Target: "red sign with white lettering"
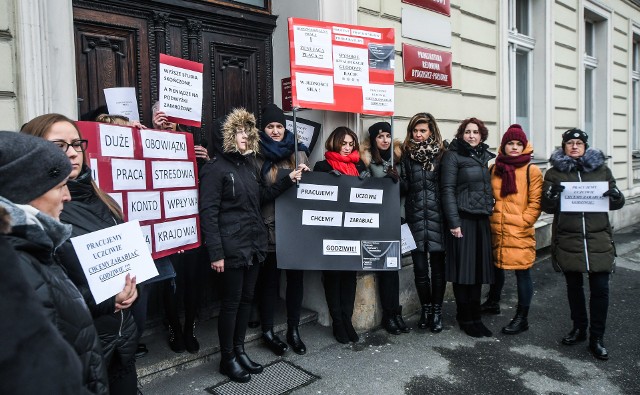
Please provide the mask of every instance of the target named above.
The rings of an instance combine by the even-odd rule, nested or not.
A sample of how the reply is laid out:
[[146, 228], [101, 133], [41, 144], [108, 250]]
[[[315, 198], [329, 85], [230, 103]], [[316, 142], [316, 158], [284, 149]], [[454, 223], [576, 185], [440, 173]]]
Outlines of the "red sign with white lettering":
[[445, 15], [450, 16], [450, 0], [402, 0], [402, 2], [413, 5], [423, 8], [431, 10]]
[[404, 81], [430, 84], [448, 87], [452, 86], [451, 70], [452, 58], [452, 53], [425, 48], [404, 44], [403, 43], [402, 50], [404, 77]]
[[294, 107], [346, 112], [382, 115], [394, 115], [394, 106], [395, 30], [391, 28], [380, 28], [341, 24], [296, 18], [288, 18], [289, 35], [292, 101]]

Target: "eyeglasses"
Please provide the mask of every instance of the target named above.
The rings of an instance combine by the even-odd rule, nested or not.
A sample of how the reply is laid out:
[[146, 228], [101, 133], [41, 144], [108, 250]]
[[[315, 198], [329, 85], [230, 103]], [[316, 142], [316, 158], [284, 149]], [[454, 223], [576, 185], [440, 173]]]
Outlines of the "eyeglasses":
[[83, 139], [79, 139], [71, 142], [72, 143], [67, 143], [66, 141], [60, 140], [53, 140], [52, 142], [58, 146], [62, 151], [66, 153], [68, 151], [69, 147], [73, 147], [74, 150], [79, 153], [85, 151], [88, 145], [88, 141]]

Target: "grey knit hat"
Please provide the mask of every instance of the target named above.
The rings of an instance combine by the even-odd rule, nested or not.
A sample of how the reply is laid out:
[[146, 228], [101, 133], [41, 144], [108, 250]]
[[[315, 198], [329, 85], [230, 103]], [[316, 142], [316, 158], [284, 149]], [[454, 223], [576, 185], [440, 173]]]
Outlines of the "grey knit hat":
[[0, 195], [16, 204], [26, 204], [41, 196], [63, 181], [71, 173], [72, 169], [69, 159], [62, 150], [53, 143], [41, 138], [16, 132], [0, 131]]

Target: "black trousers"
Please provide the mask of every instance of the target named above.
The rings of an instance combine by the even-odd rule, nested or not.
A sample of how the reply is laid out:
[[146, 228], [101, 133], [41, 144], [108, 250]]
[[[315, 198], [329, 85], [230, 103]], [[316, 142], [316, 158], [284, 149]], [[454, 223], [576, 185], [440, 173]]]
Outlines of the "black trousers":
[[170, 257], [176, 273], [175, 281], [168, 280], [164, 281], [163, 288], [163, 300], [166, 314], [170, 325], [175, 328], [180, 327], [179, 312], [179, 299], [183, 299], [184, 312], [185, 316], [184, 328], [191, 328], [194, 324], [198, 307], [203, 267], [209, 268], [204, 262], [208, 261], [207, 253], [205, 248], [201, 247], [195, 249], [189, 250], [181, 254], [175, 254]]
[[465, 310], [469, 314], [469, 318], [475, 321], [480, 320], [480, 307], [482, 284], [463, 284], [453, 283], [453, 289], [456, 302], [457, 312], [457, 321], [465, 320], [464, 319]]
[[[430, 252], [414, 250], [411, 253], [413, 262], [415, 285], [421, 305], [430, 304], [437, 304], [442, 305], [444, 296], [446, 283], [445, 276], [445, 252]], [[429, 265], [431, 268], [431, 280], [429, 274]]]
[[394, 270], [392, 271], [380, 271], [376, 272], [376, 279], [377, 279], [381, 305], [385, 316], [391, 316], [397, 314], [399, 309], [399, 272]]
[[223, 276], [221, 305], [218, 323], [218, 332], [222, 357], [228, 357], [233, 354], [233, 346], [238, 345], [243, 345], [248, 324], [255, 287], [259, 271], [259, 266], [254, 259], [254, 264], [250, 266], [241, 268], [225, 268], [221, 275]]
[[[590, 292], [589, 310], [590, 310], [591, 325], [589, 329], [591, 336], [600, 337], [604, 335], [608, 311], [609, 297], [609, 283], [610, 273], [606, 272], [588, 273]], [[586, 305], [583, 284], [583, 273], [575, 272], [564, 272], [567, 285], [567, 294], [574, 328], [585, 329], [589, 326], [589, 319], [587, 315]]]
[[112, 356], [112, 358], [108, 367], [108, 377], [110, 394], [115, 395], [135, 395], [138, 393], [137, 388], [137, 374], [135, 364], [135, 358], [131, 358], [125, 365], [121, 360], [120, 356], [116, 354]]
[[353, 314], [356, 291], [356, 271], [323, 271], [323, 282], [328, 309], [334, 323], [350, 321]]
[[[260, 318], [263, 331], [267, 331], [273, 328], [274, 324], [274, 315], [279, 296], [279, 286], [281, 270], [277, 268], [276, 252], [269, 252], [261, 268], [256, 289], [256, 298], [259, 304]], [[303, 278], [304, 272], [300, 270], [284, 270], [287, 278], [286, 293], [287, 323], [289, 325], [295, 326], [299, 325], [303, 295]]]

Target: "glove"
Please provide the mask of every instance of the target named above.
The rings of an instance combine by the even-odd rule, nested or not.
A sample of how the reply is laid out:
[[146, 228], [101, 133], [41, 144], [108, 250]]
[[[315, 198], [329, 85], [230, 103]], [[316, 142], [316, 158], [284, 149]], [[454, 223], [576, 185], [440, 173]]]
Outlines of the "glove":
[[545, 194], [547, 198], [551, 200], [555, 200], [559, 199], [561, 191], [562, 192], [566, 188], [562, 185], [558, 184], [551, 184]]
[[394, 168], [388, 168], [385, 176], [386, 178], [390, 178], [392, 179], [394, 183], [398, 183], [399, 179], [399, 176], [396, 169]]
[[341, 173], [337, 170], [334, 169], [334, 170], [329, 171], [329, 174], [331, 174], [337, 177], [341, 176]]
[[360, 180], [364, 180], [366, 178], [370, 177], [371, 175], [369, 171], [365, 170], [366, 171], [361, 172], [358, 177]]
[[615, 201], [620, 199], [622, 197], [622, 193], [621, 192], [618, 188], [614, 187], [605, 192], [602, 196], [605, 197], [609, 197], [610, 199]]

